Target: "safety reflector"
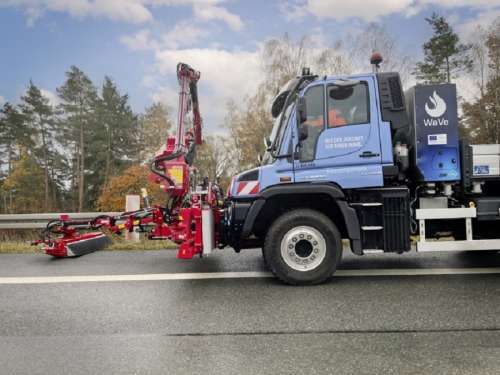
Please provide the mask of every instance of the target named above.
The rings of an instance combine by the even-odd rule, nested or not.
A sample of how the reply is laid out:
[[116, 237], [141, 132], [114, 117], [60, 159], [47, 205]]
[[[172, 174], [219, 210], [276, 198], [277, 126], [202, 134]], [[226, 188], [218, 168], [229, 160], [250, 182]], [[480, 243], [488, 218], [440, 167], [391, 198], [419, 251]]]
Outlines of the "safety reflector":
[[253, 195], [258, 193], [260, 189], [260, 186], [258, 181], [245, 181], [243, 182], [239, 182], [237, 191], [237, 195]]

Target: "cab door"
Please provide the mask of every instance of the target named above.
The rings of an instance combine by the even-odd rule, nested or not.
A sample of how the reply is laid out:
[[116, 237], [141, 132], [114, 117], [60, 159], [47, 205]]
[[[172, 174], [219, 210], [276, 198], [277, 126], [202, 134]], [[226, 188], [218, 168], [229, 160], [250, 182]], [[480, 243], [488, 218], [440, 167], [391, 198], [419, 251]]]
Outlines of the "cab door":
[[295, 182], [318, 181], [325, 181], [334, 182], [345, 188], [371, 187], [382, 186], [383, 182], [379, 128], [379, 118], [377, 110], [375, 83], [373, 77], [369, 76], [361, 78], [356, 81], [333, 81], [320, 85], [309, 87], [304, 93], [307, 111], [307, 119], [301, 126], [307, 126], [307, 138], [300, 143], [299, 151], [294, 160]]

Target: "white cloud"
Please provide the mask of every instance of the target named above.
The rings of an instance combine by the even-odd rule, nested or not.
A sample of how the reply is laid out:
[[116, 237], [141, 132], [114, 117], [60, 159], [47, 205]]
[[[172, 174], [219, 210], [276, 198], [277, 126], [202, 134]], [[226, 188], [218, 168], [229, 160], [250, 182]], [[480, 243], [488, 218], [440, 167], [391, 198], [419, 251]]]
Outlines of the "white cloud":
[[221, 19], [233, 29], [240, 29], [244, 26], [239, 17], [235, 17], [208, 1], [195, 8], [195, 19], [180, 21], [170, 30], [166, 33], [153, 37], [149, 29], [140, 30], [134, 35], [121, 37], [120, 41], [133, 51], [154, 51], [155, 64], [144, 76], [141, 83], [151, 91], [150, 97], [154, 101], [160, 101], [173, 108], [177, 108], [178, 93], [175, 69], [178, 62], [186, 62], [201, 72], [200, 89], [201, 107], [205, 125], [210, 131], [214, 131], [217, 127], [223, 123], [227, 101], [232, 98], [237, 102], [243, 100], [245, 96], [252, 94], [256, 89], [262, 74], [259, 59], [260, 50], [248, 51], [237, 50], [233, 51], [210, 44], [205, 48], [194, 48], [193, 45], [209, 36], [209, 29], [200, 27], [200, 22]]
[[333, 19], [338, 21], [342, 21], [355, 18], [370, 22], [378, 20], [381, 17], [397, 13], [403, 14], [407, 16], [414, 16], [424, 9], [431, 6], [436, 6], [447, 8], [470, 7], [476, 9], [491, 9], [500, 5], [498, 0], [372, 0], [368, 1], [364, 0], [351, 0], [347, 1], [331, 0], [300, 0], [294, 3], [282, 6], [282, 12], [288, 20], [301, 19], [310, 14], [322, 19]]
[[352, 18], [359, 18], [368, 21], [375, 21], [381, 16], [404, 11], [412, 4], [413, 0], [372, 0], [368, 1], [364, 0], [334, 1], [326, 0], [308, 0], [304, 3], [294, 5], [289, 9], [290, 13], [287, 18], [300, 17], [304, 17], [309, 13], [321, 19], [333, 19], [340, 21]]
[[289, 21], [298, 20], [302, 19], [308, 15], [307, 7], [305, 3], [297, 2], [292, 2], [282, 1], [279, 6], [282, 14], [288, 22]]
[[4, 97], [0, 95], [0, 105], [3, 105], [6, 101]]
[[46, 11], [66, 13], [74, 17], [80, 18], [87, 17], [101, 17], [110, 19], [116, 21], [123, 21], [131, 23], [141, 24], [153, 20], [152, 8], [157, 7], [191, 6], [196, 18], [200, 20], [207, 21], [218, 20], [224, 22], [233, 30], [239, 30], [243, 27], [243, 23], [240, 17], [219, 5], [226, 0], [0, 0], [0, 7], [17, 7], [25, 11], [27, 19], [27, 23], [32, 26]]
[[99, 8], [96, 9], [95, 15], [99, 16], [102, 15], [114, 20], [128, 21], [134, 23], [141, 23], [149, 21], [154, 17], [146, 6], [135, 0], [101, 0], [92, 3], [96, 5], [99, 4]]
[[218, 4], [223, 2], [226, 0], [137, 0], [143, 2], [141, 3], [146, 3], [153, 6], [174, 6], [193, 5]]
[[178, 91], [169, 86], [158, 86], [152, 94], [151, 93], [151, 98], [153, 102], [160, 102], [167, 105], [171, 108], [177, 108]]
[[133, 51], [144, 51], [151, 50], [156, 51], [162, 49], [175, 49], [189, 47], [206, 38], [209, 34], [208, 30], [200, 27], [193, 21], [185, 20], [178, 23], [169, 31], [160, 35], [156, 40], [152, 35], [149, 29], [142, 29], [132, 35], [121, 36], [120, 41]]
[[213, 20], [220, 20], [226, 23], [232, 30], [238, 31], [243, 28], [243, 22], [239, 16], [230, 12], [225, 8], [209, 4], [201, 6], [194, 6], [193, 8], [195, 16], [196, 17], [202, 20], [208, 21]]
[[39, 19], [42, 15], [43, 13], [41, 9], [30, 7], [31, 8], [27, 8], [25, 12], [27, 20], [27, 25], [30, 27], [34, 26], [35, 23], [37, 19]]
[[160, 100], [174, 108], [177, 106], [177, 83], [175, 75], [175, 66], [180, 61], [188, 62], [194, 68], [202, 72], [199, 84], [200, 92], [200, 105], [206, 128], [211, 132], [215, 131], [223, 122], [227, 102], [231, 99], [237, 103], [242, 102], [246, 95], [254, 93], [261, 78], [262, 73], [259, 58], [260, 51], [232, 51], [221, 49], [201, 49], [193, 48], [189, 49], [175, 50], [167, 49], [159, 51], [155, 54], [156, 61], [157, 81], [161, 80], [166, 84], [158, 85], [152, 95], [152, 100]]
[[498, 0], [418, 0], [417, 3], [433, 5], [439, 5], [443, 7], [447, 7], [451, 8], [462, 7], [467, 6], [477, 8], [492, 8], [500, 5], [499, 4]]
[[468, 42], [477, 40], [478, 34], [478, 27], [485, 29], [497, 19], [500, 15], [500, 8], [498, 9], [492, 9], [484, 11], [478, 12], [474, 17], [464, 20], [458, 20], [453, 25], [460, 36], [464, 40]]
[[155, 79], [153, 75], [148, 75], [150, 74], [146, 75], [145, 75], [142, 80], [141, 83], [144, 87], [149, 88], [154, 87], [155, 83]]
[[186, 21], [182, 21], [176, 24], [172, 30], [162, 35], [161, 40], [164, 46], [168, 48], [177, 49], [175, 48], [190, 46], [203, 39], [208, 35], [207, 30], [198, 26], [193, 22], [188, 20]]
[[442, 8], [451, 9], [466, 7], [477, 10], [488, 10], [500, 6], [499, 0], [416, 0], [409, 8], [406, 12], [406, 16], [413, 16], [425, 9], [438, 6]]
[[121, 42], [127, 46], [130, 50], [134, 51], [138, 51], [153, 50], [159, 47], [157, 42], [152, 39], [150, 31], [148, 29], [144, 29], [139, 31], [133, 35], [122, 36], [120, 39]]
[[152, 14], [141, 0], [101, 0], [97, 1], [83, 0], [73, 0], [69, 1], [61, 0], [4, 0], [0, 6], [18, 7], [24, 10], [27, 16], [28, 24], [33, 24], [45, 11], [62, 12], [67, 13], [74, 17], [85, 17], [89, 16], [96, 17], [103, 17], [118, 21], [125, 21], [135, 23], [143, 23], [152, 19]]

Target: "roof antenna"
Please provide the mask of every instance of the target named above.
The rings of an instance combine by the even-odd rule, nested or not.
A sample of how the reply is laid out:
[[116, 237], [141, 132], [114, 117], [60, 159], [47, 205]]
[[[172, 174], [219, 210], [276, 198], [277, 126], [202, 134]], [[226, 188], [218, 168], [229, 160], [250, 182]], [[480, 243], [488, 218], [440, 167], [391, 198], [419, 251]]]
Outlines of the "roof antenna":
[[372, 65], [374, 74], [375, 73], [378, 73], [380, 68], [380, 64], [381, 64], [383, 60], [382, 55], [378, 52], [373, 52], [370, 59], [370, 64]]

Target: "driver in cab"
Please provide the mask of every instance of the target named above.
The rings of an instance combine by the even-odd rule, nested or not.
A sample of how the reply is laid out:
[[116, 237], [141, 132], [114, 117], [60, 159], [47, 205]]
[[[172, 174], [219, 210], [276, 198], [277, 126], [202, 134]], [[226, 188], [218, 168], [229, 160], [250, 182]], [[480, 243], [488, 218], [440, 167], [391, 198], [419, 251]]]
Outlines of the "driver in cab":
[[[301, 143], [301, 160], [306, 161], [314, 160], [315, 149], [317, 139], [324, 128], [325, 123], [324, 119], [323, 102], [323, 96], [318, 95], [315, 99], [313, 94], [312, 97], [308, 97], [307, 104], [308, 119], [302, 124], [307, 127], [307, 138]], [[328, 108], [328, 128], [340, 127], [348, 124], [345, 113], [349, 113], [342, 108], [343, 100], [351, 96], [354, 93], [352, 87], [345, 87], [333, 86], [328, 88], [329, 93]]]

